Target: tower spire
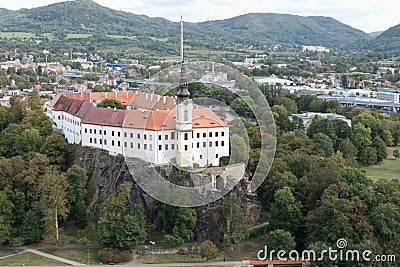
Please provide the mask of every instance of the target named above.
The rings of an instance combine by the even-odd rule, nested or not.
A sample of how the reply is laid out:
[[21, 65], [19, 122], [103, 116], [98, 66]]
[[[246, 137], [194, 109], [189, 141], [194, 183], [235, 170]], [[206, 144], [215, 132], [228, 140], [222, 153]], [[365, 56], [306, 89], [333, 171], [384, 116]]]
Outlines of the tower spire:
[[188, 99], [190, 94], [188, 90], [187, 80], [186, 69], [184, 58], [183, 34], [183, 19], [181, 15], [180, 28], [180, 38], [181, 66], [179, 84], [179, 89], [177, 95], [177, 102], [178, 104], [183, 102]]

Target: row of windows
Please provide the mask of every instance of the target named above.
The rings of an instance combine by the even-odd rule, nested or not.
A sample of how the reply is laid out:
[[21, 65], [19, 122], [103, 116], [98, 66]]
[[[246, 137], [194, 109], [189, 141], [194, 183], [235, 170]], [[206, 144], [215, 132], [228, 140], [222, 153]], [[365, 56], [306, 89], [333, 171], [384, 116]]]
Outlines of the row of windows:
[[[221, 137], [224, 137], [225, 133], [224, 131], [220, 131], [222, 132], [209, 132], [209, 137], [219, 137], [219, 133]], [[171, 140], [175, 140], [175, 132], [171, 132], [170, 135], [166, 134], [164, 136], [164, 140], [169, 140], [169, 137]], [[91, 129], [85, 128], [85, 133], [96, 134], [97, 134], [97, 130], [95, 129]], [[115, 131], [111, 131], [111, 136], [115, 136], [116, 135], [119, 137], [121, 136], [121, 132], [119, 131], [118, 130], [115, 134]], [[143, 139], [146, 140], [148, 136], [150, 141], [151, 139], [152, 141], [152, 135], [143, 134]], [[203, 132], [205, 133], [202, 133], [202, 137], [205, 138], [207, 137], [207, 133]], [[197, 132], [196, 137], [200, 139], [201, 134]], [[127, 138], [129, 134], [125, 132], [123, 137]], [[188, 136], [186, 132], [184, 137], [186, 141], [187, 139], [188, 141]], [[141, 134], [137, 134], [137, 139], [141, 139]], [[158, 135], [158, 140], [162, 140], [162, 135]], [[99, 134], [101, 135], [103, 134], [102, 130], [98, 130]], [[134, 134], [130, 132], [130, 138], [133, 138]], [[104, 135], [108, 135], [105, 129], [104, 131]], [[194, 138], [194, 134], [192, 131], [192, 138]]]
[[[74, 120], [70, 118], [67, 118], [67, 117], [63, 115], [62, 118], [64, 120], [69, 123], [74, 124], [80, 126], [80, 122]], [[58, 116], [58, 120], [60, 120], [60, 116]]]

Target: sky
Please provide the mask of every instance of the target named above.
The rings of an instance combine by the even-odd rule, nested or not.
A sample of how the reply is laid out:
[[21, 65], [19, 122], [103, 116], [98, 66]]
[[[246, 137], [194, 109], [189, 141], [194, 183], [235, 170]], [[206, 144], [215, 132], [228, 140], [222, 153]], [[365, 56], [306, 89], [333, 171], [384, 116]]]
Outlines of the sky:
[[[146, 15], [152, 17], [162, 17], [174, 21], [179, 21], [182, 14], [184, 18], [184, 21], [195, 22], [224, 19], [248, 13], [278, 13], [291, 14], [305, 16], [328, 16], [336, 19], [341, 22], [368, 33], [376, 31], [383, 31], [400, 23], [400, 16], [397, 14], [400, 9], [400, 1], [364, 0], [255, 0], [143, 0], [93, 0], [99, 4], [113, 9]], [[47, 5], [53, 3], [65, 1], [66, 0], [16, 0], [12, 1], [0, 0], [0, 7], [15, 10], [22, 8], [30, 8]]]

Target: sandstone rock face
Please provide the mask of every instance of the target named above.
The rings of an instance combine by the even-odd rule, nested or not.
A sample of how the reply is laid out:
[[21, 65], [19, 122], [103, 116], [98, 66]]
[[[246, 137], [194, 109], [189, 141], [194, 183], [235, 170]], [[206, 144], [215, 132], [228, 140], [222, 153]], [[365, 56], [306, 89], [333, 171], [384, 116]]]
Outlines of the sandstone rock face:
[[[88, 206], [88, 213], [91, 219], [98, 219], [101, 214], [102, 207], [105, 200], [108, 196], [117, 192], [118, 185], [125, 182], [131, 183], [131, 189], [129, 199], [129, 205], [138, 204], [143, 206], [149, 219], [153, 225], [154, 216], [152, 210], [154, 199], [144, 192], [136, 182], [134, 176], [139, 177], [151, 177], [154, 168], [150, 168], [149, 164], [139, 159], [135, 158], [129, 159], [129, 169], [124, 157], [120, 156], [110, 156], [107, 151], [99, 149], [74, 145], [72, 148], [72, 160], [71, 164], [76, 164], [85, 169], [89, 178], [87, 186], [89, 203]], [[222, 200], [218, 200], [210, 204], [201, 206], [196, 208], [198, 220], [196, 226], [196, 239], [200, 242], [208, 239], [213, 240], [219, 240], [218, 224], [221, 219], [221, 212]], [[255, 225], [259, 223], [260, 216], [264, 211], [256, 196], [248, 191], [248, 180], [242, 179], [229, 194], [234, 194], [242, 199], [247, 204], [250, 225]], [[198, 185], [200, 179], [209, 181], [213, 181], [211, 177], [206, 177], [186, 172], [179, 172], [179, 178], [172, 166], [156, 166], [156, 171], [163, 177], [174, 183], [186, 186]], [[226, 182], [230, 177], [222, 179]], [[229, 169], [227, 173], [234, 172]]]

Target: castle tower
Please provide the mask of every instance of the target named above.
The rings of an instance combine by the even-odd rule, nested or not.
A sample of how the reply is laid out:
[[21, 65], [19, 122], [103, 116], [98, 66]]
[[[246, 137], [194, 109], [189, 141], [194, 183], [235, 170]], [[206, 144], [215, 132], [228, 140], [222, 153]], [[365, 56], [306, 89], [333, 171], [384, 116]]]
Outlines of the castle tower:
[[189, 168], [193, 167], [192, 135], [192, 116], [193, 104], [191, 99], [189, 99], [189, 95], [186, 72], [186, 68], [184, 60], [183, 47], [183, 21], [181, 16], [180, 28], [181, 40], [181, 67], [179, 83], [179, 88], [176, 99], [176, 122], [175, 129], [177, 136], [177, 140], [176, 162], [179, 167]]

